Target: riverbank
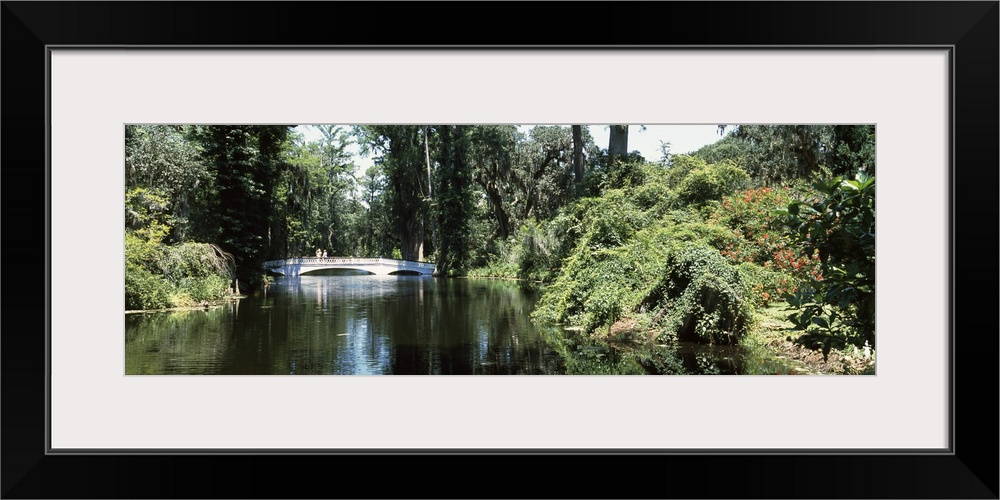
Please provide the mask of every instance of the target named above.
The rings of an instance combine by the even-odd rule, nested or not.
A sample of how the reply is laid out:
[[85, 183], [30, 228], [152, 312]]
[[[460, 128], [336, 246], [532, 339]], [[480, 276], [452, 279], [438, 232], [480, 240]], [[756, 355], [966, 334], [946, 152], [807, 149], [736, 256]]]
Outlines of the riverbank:
[[[831, 350], [825, 360], [821, 351], [811, 350], [794, 342], [802, 333], [792, 330], [792, 323], [787, 320], [788, 304], [784, 302], [776, 302], [755, 312], [756, 326], [742, 338], [741, 345], [747, 349], [759, 351], [761, 358], [772, 358], [789, 367], [789, 372], [797, 374], [875, 374], [874, 358], [853, 347], [842, 350]], [[595, 331], [591, 336], [596, 339], [623, 348], [653, 345], [659, 332], [643, 328], [635, 318], [621, 320], [605, 330]], [[469, 273], [465, 278], [519, 281], [536, 285], [541, 283], [520, 279], [491, 268], [482, 268]], [[575, 326], [564, 326], [565, 331], [579, 331], [583, 329]]]
[[807, 374], [875, 374], [875, 361], [873, 356], [865, 356], [864, 352], [854, 347], [849, 347], [843, 350], [831, 350], [825, 360], [822, 352], [806, 348], [794, 342], [802, 333], [791, 330], [792, 324], [786, 318], [789, 313], [787, 303], [779, 302], [757, 311], [757, 326], [744, 339], [744, 345], [757, 346], [769, 350], [775, 355], [803, 365], [808, 368]]
[[203, 301], [196, 305], [154, 309], [134, 310], [126, 310], [124, 314], [143, 314], [169, 312], [207, 310], [215, 309], [233, 301], [247, 298], [247, 295], [231, 295], [217, 301]]
[[[785, 318], [790, 313], [785, 302], [779, 302], [755, 312], [756, 326], [741, 339], [740, 345], [747, 353], [752, 365], [748, 374], [801, 374], [824, 375], [846, 374], [851, 375], [875, 373], [874, 358], [853, 347], [842, 350], [831, 350], [825, 360], [822, 352], [809, 349], [795, 343], [801, 333], [792, 330], [792, 323]], [[593, 332], [590, 337], [624, 351], [650, 353], [656, 349], [659, 330], [646, 327], [637, 318], [626, 318], [618, 321], [610, 327]], [[578, 333], [584, 329], [567, 325], [563, 330]]]

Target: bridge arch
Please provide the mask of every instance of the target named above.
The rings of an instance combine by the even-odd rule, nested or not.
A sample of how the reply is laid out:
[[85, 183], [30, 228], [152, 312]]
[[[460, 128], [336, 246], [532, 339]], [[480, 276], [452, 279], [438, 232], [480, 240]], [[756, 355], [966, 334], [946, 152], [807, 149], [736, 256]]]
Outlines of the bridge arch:
[[310, 267], [302, 268], [299, 275], [311, 275], [319, 273], [323, 271], [339, 270], [346, 271], [356, 271], [360, 273], [365, 273], [365, 275], [375, 275], [376, 273], [370, 270], [359, 267], [351, 267], [345, 266], [315, 267]]
[[298, 276], [312, 272], [328, 269], [347, 269], [365, 271], [375, 275], [398, 275], [402, 274], [423, 275], [433, 275], [436, 267], [433, 263], [399, 260], [395, 259], [377, 258], [329, 257], [325, 258], [296, 258], [268, 261], [263, 264], [264, 270], [280, 275], [291, 276]]

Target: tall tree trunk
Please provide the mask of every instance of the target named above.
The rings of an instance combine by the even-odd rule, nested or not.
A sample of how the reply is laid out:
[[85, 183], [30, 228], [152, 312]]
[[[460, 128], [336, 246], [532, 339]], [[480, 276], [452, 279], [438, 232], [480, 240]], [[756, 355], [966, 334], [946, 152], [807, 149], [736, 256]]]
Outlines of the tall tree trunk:
[[819, 157], [819, 145], [809, 135], [809, 129], [805, 126], [798, 126], [794, 128], [797, 139], [797, 145], [796, 150], [799, 160], [799, 177], [806, 177], [810, 174], [818, 171]]
[[424, 242], [425, 238], [424, 225], [425, 224], [421, 223], [418, 237], [419, 241], [419, 245], [417, 249], [417, 256], [416, 261], [424, 261]]
[[[429, 154], [429, 139], [426, 125], [423, 129], [423, 135], [425, 150], [425, 157], [427, 177], [428, 204], [432, 204], [433, 196], [432, 175]], [[419, 261], [423, 261], [425, 257], [424, 252], [424, 247], [427, 236], [424, 232], [423, 225], [420, 232], [421, 244], [419, 250]], [[429, 222], [431, 240], [434, 241], [435, 236], [433, 220], [431, 219]], [[426, 218], [431, 218], [429, 210], [425, 215]]]
[[428, 190], [428, 197], [431, 198], [433, 197], [433, 189], [432, 184], [431, 165], [429, 155], [429, 145], [427, 128], [425, 126], [423, 130], [424, 134], [425, 157], [427, 174]]
[[502, 196], [497, 192], [493, 190], [486, 190], [489, 201], [497, 220], [498, 228], [498, 235], [501, 240], [506, 240], [509, 235], [509, 224], [510, 226], [509, 216], [503, 206]]
[[419, 259], [420, 236], [419, 233], [419, 222], [412, 220], [409, 222], [401, 222], [400, 233], [402, 259], [405, 260], [415, 261]]
[[577, 186], [581, 185], [583, 178], [583, 150], [582, 125], [572, 125], [573, 149], [573, 163], [574, 179]]
[[610, 128], [608, 153], [611, 159], [619, 159], [624, 160], [628, 153], [628, 125], [611, 125]]

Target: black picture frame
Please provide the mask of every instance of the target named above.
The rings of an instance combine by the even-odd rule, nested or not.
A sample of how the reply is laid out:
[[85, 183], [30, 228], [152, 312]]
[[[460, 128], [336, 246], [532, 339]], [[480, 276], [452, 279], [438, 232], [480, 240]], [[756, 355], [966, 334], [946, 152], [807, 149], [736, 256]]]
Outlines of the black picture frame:
[[[668, 498], [998, 498], [997, 301], [998, 182], [999, 2], [646, 2], [558, 3], [545, 10], [538, 3], [154, 2], [3, 2], [2, 11], [2, 111], [5, 243], [4, 326], [2, 341], [2, 494], [4, 498], [144, 498], [467, 497]], [[46, 437], [48, 320], [48, 270], [47, 187], [47, 46], [132, 46], [298, 47], [313, 46], [481, 46], [702, 47], [950, 47], [952, 64], [951, 279], [952, 355], [952, 445], [949, 453], [917, 454], [725, 453], [646, 454], [632, 453], [363, 453], [358, 455], [194, 453], [48, 454]], [[825, 432], [864, 429], [864, 414]], [[316, 467], [329, 471], [331, 481], [307, 476]], [[391, 477], [373, 483], [361, 480], [370, 471]]]

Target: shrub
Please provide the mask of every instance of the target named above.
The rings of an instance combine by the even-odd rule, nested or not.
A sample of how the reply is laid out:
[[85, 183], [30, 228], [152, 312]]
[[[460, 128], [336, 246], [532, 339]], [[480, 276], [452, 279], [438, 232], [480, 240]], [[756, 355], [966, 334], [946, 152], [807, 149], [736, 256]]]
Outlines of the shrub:
[[745, 171], [728, 162], [716, 165], [709, 165], [695, 169], [685, 176], [676, 189], [677, 203], [683, 206], [691, 205], [700, 206], [712, 200], [719, 200], [724, 196], [746, 187], [749, 182], [749, 176]]
[[708, 164], [703, 159], [686, 155], [673, 155], [670, 160], [666, 176], [666, 183], [672, 189], [676, 189], [687, 176], [696, 170], [707, 168]]
[[632, 191], [631, 197], [636, 206], [643, 211], [652, 219], [657, 219], [669, 212], [669, 211], [676, 202], [674, 193], [663, 183], [650, 183], [641, 186]]
[[205, 301], [215, 301], [223, 298], [228, 292], [233, 274], [233, 257], [214, 245], [201, 243], [189, 243], [171, 246], [163, 245], [156, 241], [143, 240], [130, 231], [126, 235], [126, 258], [125, 289], [126, 309], [131, 310], [189, 306]]
[[791, 307], [799, 311], [789, 317], [796, 329], [806, 332], [796, 340], [809, 348], [822, 350], [825, 358], [832, 348], [842, 348], [848, 345], [875, 348], [875, 178], [861, 172], [853, 179], [845, 179], [839, 176], [814, 182], [813, 187], [821, 195], [821, 199], [791, 202], [782, 214], [788, 231], [811, 252], [816, 252], [821, 263], [821, 271], [796, 292], [786, 297]]
[[737, 343], [753, 324], [753, 303], [751, 285], [737, 267], [733, 266], [714, 248], [704, 243], [694, 242], [684, 244], [672, 251], [666, 263], [666, 269], [658, 283], [645, 298], [643, 305], [658, 312], [653, 317], [659, 319], [664, 334], [682, 340], [730, 344]]
[[786, 236], [783, 219], [777, 216], [776, 211], [786, 207], [792, 199], [792, 190], [787, 188], [773, 189], [766, 186], [744, 190], [725, 197], [715, 211], [709, 217], [710, 222], [726, 227], [730, 232], [729, 237], [716, 238], [713, 243], [729, 261], [735, 264], [751, 263], [764, 267], [763, 271], [754, 273], [758, 277], [756, 290], [765, 297], [763, 303], [796, 289], [799, 283], [820, 276], [819, 256], [816, 252], [809, 253], [805, 246]]
[[170, 230], [166, 198], [161, 192], [135, 187], [126, 193], [125, 282], [125, 301], [127, 310], [164, 308], [170, 306], [184, 306], [203, 301], [218, 300], [225, 296], [234, 274], [235, 262], [232, 255], [221, 250], [218, 246], [204, 243], [186, 243], [175, 245], [166, 245], [164, 241]]
[[750, 297], [754, 305], [763, 307], [769, 305], [772, 301], [777, 300], [787, 291], [794, 287], [792, 280], [787, 273], [772, 270], [750, 262], [744, 262], [737, 266], [742, 280], [748, 287], [751, 293]]
[[168, 246], [163, 249], [164, 257], [160, 263], [163, 274], [171, 281], [178, 284], [185, 278], [203, 278], [214, 276], [232, 279], [235, 266], [233, 256], [225, 252], [215, 245], [204, 243], [184, 243], [178, 245]]
[[753, 280], [727, 261], [707, 243], [713, 233], [724, 232], [724, 228], [698, 223], [672, 224], [665, 218], [653, 226], [637, 231], [627, 243], [614, 248], [593, 249], [581, 243], [569, 258], [555, 281], [546, 289], [533, 315], [535, 320], [577, 324], [590, 334], [609, 327], [620, 319], [656, 312], [658, 324], [671, 336], [704, 342], [736, 342], [749, 326], [754, 299], [751, 292]]
[[[196, 304], [205, 301], [214, 301], [222, 299], [226, 294], [231, 280], [215, 275], [200, 277], [185, 277], [180, 279], [176, 287], [179, 293], [183, 294]], [[176, 306], [189, 305], [194, 304], [177, 303]]]
[[535, 317], [545, 321], [572, 322], [580, 325], [591, 332], [602, 326], [609, 326], [623, 315], [635, 311], [641, 298], [659, 275], [672, 242], [670, 226], [657, 224], [639, 231], [627, 243], [611, 248], [596, 248], [588, 243], [590, 239], [585, 235], [570, 256], [566, 260], [559, 274], [543, 295], [535, 312]]
[[170, 303], [170, 296], [172, 292], [172, 286], [163, 277], [153, 273], [143, 267], [130, 267], [125, 274], [125, 305], [127, 310], [157, 309], [168, 307]]
[[630, 153], [624, 158], [611, 158], [603, 152], [591, 158], [590, 163], [592, 167], [587, 174], [579, 192], [585, 196], [599, 196], [608, 190], [625, 188], [642, 185], [646, 182], [645, 159], [636, 152]]
[[561, 273], [543, 294], [533, 315], [536, 319], [561, 323], [566, 322], [580, 325], [588, 332], [593, 332], [602, 327], [609, 327], [620, 318], [634, 309], [638, 302], [639, 294], [646, 286], [650, 275], [641, 268], [650, 263], [648, 259], [636, 260], [636, 252], [624, 249], [594, 251], [584, 251], [576, 253], [568, 259]]
[[547, 281], [558, 264], [556, 256], [558, 253], [559, 241], [550, 234], [546, 227], [538, 223], [533, 219], [529, 219], [519, 230], [516, 236], [516, 247], [514, 253], [514, 264], [517, 270], [518, 278], [536, 281]]
[[490, 263], [483, 267], [471, 269], [467, 274], [468, 277], [479, 278], [508, 278], [515, 279], [519, 277], [519, 273], [516, 265], [503, 261], [496, 261]]

